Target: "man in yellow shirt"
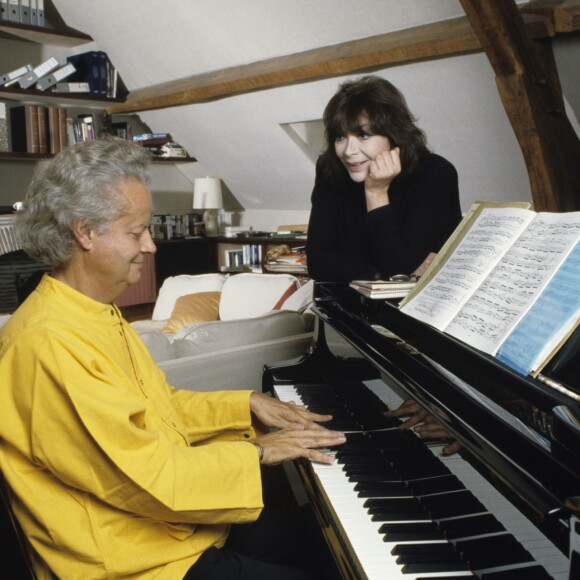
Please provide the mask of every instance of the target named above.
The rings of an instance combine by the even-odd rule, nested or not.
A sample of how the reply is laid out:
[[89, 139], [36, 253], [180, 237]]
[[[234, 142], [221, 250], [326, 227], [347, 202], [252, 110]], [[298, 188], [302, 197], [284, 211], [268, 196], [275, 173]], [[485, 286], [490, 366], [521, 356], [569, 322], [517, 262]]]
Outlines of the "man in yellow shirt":
[[[314, 422], [329, 419], [249, 390], [200, 393], [173, 389], [113, 301], [140, 277], [144, 254], [156, 252], [149, 231], [151, 200], [148, 183], [148, 155], [143, 148], [117, 138], [74, 145], [39, 167], [33, 177], [17, 227], [22, 245], [29, 255], [54, 267], [0, 331], [0, 468], [10, 490], [13, 509], [33, 549], [34, 563], [41, 577], [78, 578], [150, 578], [175, 580], [182, 578], [309, 578], [307, 573], [265, 555], [263, 559], [237, 552], [227, 543], [231, 525], [257, 521], [253, 526], [233, 526], [251, 534], [262, 521], [262, 486], [260, 464], [270, 465], [301, 457], [330, 463], [331, 457], [315, 449], [344, 443], [344, 434], [326, 430]], [[265, 435], [254, 432], [254, 423], [277, 429]]]

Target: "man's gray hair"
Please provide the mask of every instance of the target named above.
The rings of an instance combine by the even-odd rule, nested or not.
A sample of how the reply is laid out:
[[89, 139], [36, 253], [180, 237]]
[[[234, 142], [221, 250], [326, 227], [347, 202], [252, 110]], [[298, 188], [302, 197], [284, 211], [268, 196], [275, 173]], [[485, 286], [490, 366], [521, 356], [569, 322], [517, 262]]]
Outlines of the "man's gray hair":
[[76, 246], [72, 231], [74, 223], [82, 223], [100, 233], [107, 231], [111, 223], [123, 215], [125, 208], [124, 199], [120, 194], [120, 188], [125, 181], [132, 178], [147, 184], [150, 178], [149, 168], [150, 155], [146, 148], [128, 141], [112, 137], [73, 145], [60, 152], [55, 158], [40, 163], [34, 173], [24, 201], [25, 208], [17, 219], [16, 234], [21, 246], [31, 257], [55, 267], [62, 266], [70, 261]]

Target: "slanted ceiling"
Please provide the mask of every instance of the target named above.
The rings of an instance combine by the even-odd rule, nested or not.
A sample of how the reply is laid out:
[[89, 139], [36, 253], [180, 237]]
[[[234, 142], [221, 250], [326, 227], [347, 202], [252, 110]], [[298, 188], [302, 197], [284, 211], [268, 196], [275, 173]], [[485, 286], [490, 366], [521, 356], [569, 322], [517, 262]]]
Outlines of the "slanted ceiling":
[[[154, 130], [167, 130], [200, 161], [182, 170], [189, 179], [205, 174], [220, 175], [238, 204], [247, 209], [308, 210], [314, 170], [312, 161], [289, 137], [280, 125], [318, 120], [326, 103], [343, 79], [370, 70], [388, 78], [403, 90], [433, 148], [450, 159], [458, 166], [464, 209], [476, 198], [530, 199], [525, 165], [497, 92], [491, 68], [466, 20], [460, 3], [455, 0], [360, 0], [356, 2], [341, 0], [249, 0], [237, 3], [231, 0], [122, 1], [53, 0], [66, 24], [92, 35], [98, 48], [107, 51], [132, 93], [123, 110], [156, 109], [139, 114]], [[534, 36], [549, 33], [543, 20], [526, 17]]]

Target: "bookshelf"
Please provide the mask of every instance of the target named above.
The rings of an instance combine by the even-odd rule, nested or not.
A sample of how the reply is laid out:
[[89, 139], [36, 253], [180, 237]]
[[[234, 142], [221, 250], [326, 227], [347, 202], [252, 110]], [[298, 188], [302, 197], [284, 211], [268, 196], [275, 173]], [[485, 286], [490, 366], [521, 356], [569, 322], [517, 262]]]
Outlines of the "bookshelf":
[[226, 273], [245, 272], [249, 271], [267, 273], [288, 273], [298, 276], [307, 276], [306, 268], [299, 271], [291, 267], [285, 268], [279, 265], [274, 269], [269, 269], [267, 262], [268, 252], [275, 247], [285, 245], [292, 249], [306, 245], [306, 239], [297, 237], [276, 237], [264, 236], [262, 237], [245, 237], [237, 238], [223, 237], [209, 238], [214, 240], [217, 270]]
[[[51, 3], [46, 2], [47, 18], [53, 26], [34, 26], [4, 20], [0, 20], [0, 68], [4, 73], [16, 67], [5, 67], [1, 57], [3, 40], [62, 47], [67, 48], [74, 48], [94, 41], [91, 36], [67, 26], [62, 20]], [[43, 91], [30, 88], [26, 89], [13, 86], [0, 86], [0, 102], [6, 103], [7, 117], [9, 117], [9, 108], [13, 106], [28, 104], [40, 105], [46, 107], [64, 107], [77, 113], [104, 113], [111, 104], [124, 102], [127, 97], [96, 97], [92, 95]], [[35, 163], [40, 160], [52, 157], [51, 153], [37, 153], [6, 151], [0, 151], [0, 163], [26, 162]], [[153, 159], [153, 164], [171, 165], [197, 162], [193, 156], [183, 158]]]
[[[8, 44], [14, 47], [14, 42], [29, 44], [47, 45], [68, 48], [73, 48], [93, 41], [91, 36], [66, 26], [50, 2], [46, 2], [47, 21], [51, 24], [46, 26], [36, 26], [3, 20], [0, 23], [0, 56], [5, 41], [12, 41]], [[0, 86], [0, 101], [6, 104], [7, 121], [9, 125], [9, 109], [14, 106], [25, 105], [38, 105], [44, 107], [65, 107], [81, 110], [104, 111], [108, 104], [115, 102], [122, 102], [125, 98], [100, 98], [93, 95], [62, 93], [36, 90], [32, 88], [24, 89], [14, 86]], [[34, 163], [51, 155], [43, 153], [38, 153], [3, 151], [0, 154], [0, 162], [29, 161]], [[10, 64], [10, 58], [6, 62], [0, 57], [0, 67], [3, 73], [18, 68]], [[36, 65], [40, 63], [30, 63]]]

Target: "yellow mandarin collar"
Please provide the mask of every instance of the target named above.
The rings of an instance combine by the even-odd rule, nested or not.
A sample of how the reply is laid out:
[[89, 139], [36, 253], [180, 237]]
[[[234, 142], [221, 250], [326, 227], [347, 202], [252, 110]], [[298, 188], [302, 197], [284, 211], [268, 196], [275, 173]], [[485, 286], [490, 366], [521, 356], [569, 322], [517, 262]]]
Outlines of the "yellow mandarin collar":
[[48, 274], [45, 274], [38, 285], [36, 291], [47, 297], [58, 295], [67, 299], [67, 307], [70, 307], [70, 316], [90, 317], [96, 321], [107, 322], [117, 324], [122, 316], [117, 307], [113, 304], [105, 304], [97, 301], [85, 295], [66, 284], [54, 278]]

